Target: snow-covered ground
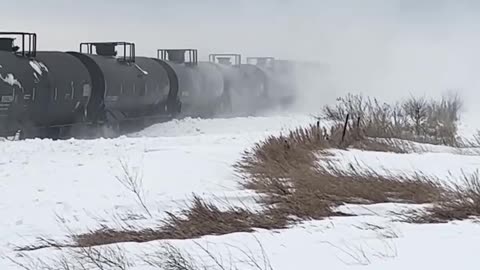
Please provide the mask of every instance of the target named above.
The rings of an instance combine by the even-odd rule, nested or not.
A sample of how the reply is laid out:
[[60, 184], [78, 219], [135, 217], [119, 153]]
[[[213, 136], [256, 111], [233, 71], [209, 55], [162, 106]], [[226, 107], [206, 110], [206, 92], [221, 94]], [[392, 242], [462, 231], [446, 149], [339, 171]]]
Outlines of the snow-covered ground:
[[[243, 151], [266, 136], [316, 122], [312, 117], [304, 115], [286, 115], [286, 116], [206, 120], [186, 119], [156, 125], [136, 134], [114, 139], [53, 141], [48, 140], [0, 141], [0, 269], [21, 269], [10, 261], [8, 257], [21, 260], [13, 250], [16, 246], [35, 243], [36, 237], [42, 236], [62, 240], [67, 233], [66, 228], [76, 231], [99, 227], [99, 223], [115, 226], [116, 220], [133, 213], [144, 213], [133, 196], [115, 177], [124, 175], [119, 164], [123, 161], [141, 174], [147, 203], [155, 218], [162, 217], [164, 212], [184, 208], [193, 193], [212, 200], [227, 200], [231, 203], [253, 204], [252, 193], [240, 190], [232, 167]], [[251, 234], [239, 233], [222, 236], [207, 236], [195, 241], [226, 258], [239, 252], [233, 246], [258, 251], [258, 238], [275, 270], [298, 269], [349, 269], [359, 267], [367, 269], [477, 269], [475, 245], [480, 239], [480, 226], [471, 221], [434, 225], [412, 225], [392, 221], [389, 211], [410, 206], [390, 204], [367, 206], [345, 206], [343, 210], [358, 213], [354, 216], [307, 222], [289, 229], [274, 231], [260, 231]], [[359, 151], [336, 151], [335, 159], [340, 165], [365, 164], [374, 169], [382, 168], [389, 171], [409, 173], [419, 171], [447, 179], [459, 179], [462, 173], [473, 173], [480, 166], [480, 156], [471, 153], [467, 154], [444, 147], [436, 147], [431, 153], [403, 154], [379, 153]], [[132, 255], [152, 252], [161, 242], [139, 244], [131, 243], [121, 245]], [[202, 253], [192, 240], [170, 241], [194, 253]], [[28, 253], [32, 256], [52, 256], [59, 252], [53, 248]], [[135, 222], [140, 226], [156, 224], [157, 220], [145, 216]], [[462, 132], [474, 132], [471, 125], [465, 127]], [[151, 269], [139, 263], [134, 269]]]

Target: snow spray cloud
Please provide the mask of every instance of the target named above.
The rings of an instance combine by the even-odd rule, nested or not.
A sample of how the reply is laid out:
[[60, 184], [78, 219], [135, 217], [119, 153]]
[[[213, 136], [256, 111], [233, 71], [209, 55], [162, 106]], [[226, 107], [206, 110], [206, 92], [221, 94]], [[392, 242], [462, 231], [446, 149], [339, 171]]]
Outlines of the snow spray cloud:
[[300, 92], [296, 110], [318, 111], [323, 104], [329, 103], [348, 92], [361, 93], [390, 101], [410, 96], [437, 96], [449, 92], [457, 92], [466, 102], [467, 110], [474, 112], [480, 86], [478, 72], [480, 66], [479, 37], [475, 35], [478, 31], [480, 19], [475, 15], [480, 9], [479, 3], [472, 1], [430, 1], [426, 0], [414, 1], [365, 1], [319, 1], [318, 15], [302, 22], [292, 21], [292, 26], [300, 30], [290, 32], [290, 58], [318, 61], [322, 68], [312, 76], [300, 76], [298, 81]]
[[[387, 100], [394, 100], [412, 95], [427, 96], [437, 96], [447, 91], [457, 91], [466, 102], [467, 110], [474, 110], [480, 87], [478, 72], [480, 63], [480, 19], [477, 15], [480, 10], [480, 2], [473, 0], [263, 0], [204, 0], [163, 1], [149, 0], [136, 1], [116, 0], [99, 1], [89, 0], [80, 1], [46, 0], [39, 4], [34, 0], [19, 0], [3, 6], [4, 28], [39, 32], [39, 48], [67, 50], [75, 49], [81, 40], [126, 40], [137, 42], [137, 55], [154, 55], [158, 47], [185, 47], [198, 48], [201, 58], [205, 61], [209, 53], [221, 53], [228, 52], [241, 53], [245, 56], [272, 56], [285, 59], [312, 61], [322, 64], [322, 68], [311, 76], [300, 73], [298, 80], [300, 92], [295, 109], [314, 112], [324, 104], [333, 102], [335, 98], [348, 92], [361, 93]], [[88, 20], [83, 14], [89, 13]]]

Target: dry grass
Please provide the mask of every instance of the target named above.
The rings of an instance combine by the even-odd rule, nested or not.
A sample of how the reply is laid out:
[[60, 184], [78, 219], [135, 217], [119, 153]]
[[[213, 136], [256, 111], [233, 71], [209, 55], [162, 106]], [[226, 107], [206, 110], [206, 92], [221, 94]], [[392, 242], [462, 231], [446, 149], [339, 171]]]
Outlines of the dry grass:
[[326, 161], [318, 163], [319, 157], [326, 157], [330, 154], [325, 150], [332, 148], [356, 147], [369, 150], [403, 152], [403, 147], [399, 145], [389, 145], [390, 140], [373, 140], [364, 138], [359, 130], [348, 133], [341, 141], [341, 128], [337, 127], [332, 128], [330, 133], [320, 132], [317, 125], [291, 131], [287, 136], [270, 137], [254, 146], [253, 150], [244, 153], [243, 157], [235, 166], [236, 170], [242, 177], [241, 185], [245, 188], [253, 190], [262, 195], [260, 201], [263, 205], [274, 207], [287, 215], [292, 215], [301, 218], [311, 218], [315, 219], [342, 214], [335, 211], [335, 207], [344, 203], [371, 203], [394, 202], [419, 203], [433, 202], [440, 198], [443, 189], [435, 180], [423, 175], [406, 176], [392, 175], [381, 175], [372, 170], [360, 170], [356, 168], [346, 171], [336, 169], [334, 165]]
[[156, 248], [150, 247], [148, 252], [140, 256], [134, 256], [119, 246], [89, 247], [84, 247], [72, 249], [61, 248], [58, 256], [54, 257], [34, 257], [26, 253], [20, 253], [15, 258], [7, 257], [18, 269], [33, 270], [124, 270], [140, 268], [145, 269], [182, 270], [206, 270], [204, 269], [231, 270], [247, 269], [256, 270], [274, 270], [260, 241], [255, 238], [259, 246], [260, 250], [256, 252], [231, 245], [223, 247], [219, 250], [234, 249], [236, 252], [235, 256], [229, 253], [227, 258], [210, 250], [205, 246], [195, 242], [194, 243], [200, 253], [193, 255], [171, 244], [166, 243], [162, 243]]
[[340, 149], [345, 149], [349, 147], [365, 150], [401, 153], [406, 153], [412, 148], [405, 143], [386, 139], [382, 140], [376, 140], [365, 137], [361, 129], [353, 127], [347, 128], [345, 136], [343, 136], [344, 125], [333, 125], [328, 132], [326, 129], [321, 129], [318, 124], [303, 128], [298, 128], [289, 132], [287, 135], [271, 136], [264, 140], [255, 144], [251, 150], [244, 152], [241, 159], [233, 166], [240, 174], [254, 177], [279, 178], [288, 178], [293, 168], [297, 171], [300, 170], [310, 170], [316, 160], [316, 154], [324, 150], [333, 148]]
[[445, 191], [439, 199], [430, 207], [424, 210], [403, 214], [405, 221], [416, 223], [442, 223], [457, 220], [461, 220], [480, 217], [480, 181], [478, 172], [470, 176], [464, 176], [463, 181], [449, 186], [445, 188]]
[[195, 195], [192, 204], [180, 213], [168, 213], [168, 218], [162, 221], [163, 224], [157, 228], [153, 228], [138, 230], [131, 228], [125, 228], [120, 230], [110, 229], [110, 228], [92, 231], [87, 233], [73, 236], [74, 246], [88, 247], [115, 243], [128, 242], [147, 242], [156, 240], [173, 239], [191, 239], [207, 235], [218, 235], [227, 234], [235, 232], [252, 232], [254, 228], [271, 229], [277, 229], [284, 228], [290, 220], [280, 212], [273, 210], [260, 213], [241, 208], [231, 207], [225, 210], [221, 210], [216, 206], [203, 200]]
[[[261, 242], [255, 238], [260, 249], [261, 250], [255, 252], [234, 246], [230, 245], [224, 246], [220, 250], [228, 250], [228, 254], [227, 258], [219, 254], [216, 254], [203, 245], [195, 242], [195, 246], [199, 249], [206, 259], [202, 258], [200, 260], [195, 256], [170, 244], [165, 244], [161, 245], [159, 250], [153, 253], [146, 254], [143, 258], [146, 264], [155, 268], [155, 269], [172, 270], [203, 270], [207, 269], [224, 270], [238, 270], [242, 269], [263, 270], [272, 270], [274, 269], [268, 258]], [[238, 255], [233, 256], [230, 252], [230, 249], [234, 249]], [[205, 262], [206, 260], [210, 263]]]
[[20, 269], [29, 270], [108, 270], [128, 270], [135, 266], [129, 259], [125, 250], [117, 246], [110, 246], [108, 247], [89, 247], [74, 249], [69, 249], [54, 258], [37, 257], [33, 257], [26, 253], [21, 253], [15, 258], [7, 258]]

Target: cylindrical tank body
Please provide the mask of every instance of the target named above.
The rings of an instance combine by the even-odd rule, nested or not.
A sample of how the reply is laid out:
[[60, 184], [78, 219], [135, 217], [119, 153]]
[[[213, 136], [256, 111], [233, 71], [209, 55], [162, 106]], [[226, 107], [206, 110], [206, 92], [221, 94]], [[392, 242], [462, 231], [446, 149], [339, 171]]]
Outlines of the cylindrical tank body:
[[236, 113], [244, 115], [249, 115], [253, 114], [263, 107], [268, 93], [268, 87], [267, 74], [261, 69], [258, 66], [249, 64], [243, 64], [231, 67], [229, 74], [231, 74], [232, 82], [231, 90], [232, 110]]
[[0, 51], [0, 133], [3, 135], [9, 135], [24, 127], [31, 126], [35, 126], [42, 122], [47, 116], [46, 110], [44, 102], [48, 99], [50, 91], [50, 84], [46, 75], [46, 68], [43, 64], [29, 58], [17, 55], [15, 53], [7, 51]]
[[273, 105], [279, 105], [283, 107], [291, 105], [294, 102], [297, 95], [297, 70], [295, 62], [291, 61], [283, 60], [275, 60], [271, 69], [269, 73], [269, 97]]
[[293, 67], [290, 63], [278, 62], [278, 64], [276, 59], [271, 66], [267, 66], [248, 64], [242, 64], [238, 66], [238, 70], [233, 89], [234, 89], [232, 99], [234, 103], [233, 106], [238, 111], [250, 114], [280, 106], [283, 108], [287, 105], [292, 103], [295, 90], [295, 76]]
[[[41, 95], [42, 99], [37, 101], [39, 107], [40, 105], [44, 113], [41, 118], [37, 119], [38, 124], [44, 126], [69, 125], [77, 122], [81, 122], [87, 119], [87, 107], [91, 94], [91, 79], [88, 71], [81, 61], [69, 54], [61, 52], [37, 52], [36, 61], [30, 62], [35, 71], [35, 77], [43, 76], [48, 80], [49, 92]], [[40, 98], [37, 91], [36, 99]]]
[[223, 83], [222, 106], [220, 110], [219, 109], [220, 114], [233, 115], [231, 114], [237, 115], [243, 112], [244, 106], [239, 106], [242, 102], [242, 96], [237, 93], [242, 92], [247, 92], [238, 90], [240, 84], [242, 75], [241, 71], [238, 66], [234, 66], [229, 64], [217, 63], [211, 63], [221, 72], [223, 79]]
[[196, 100], [198, 100], [199, 111], [200, 110], [206, 114], [206, 116], [213, 116], [223, 110], [222, 106], [225, 106], [225, 91], [224, 87], [225, 87], [224, 77], [222, 73], [215, 64], [208, 62], [199, 62], [196, 68], [199, 75], [201, 91], [197, 97], [196, 95]]
[[223, 99], [224, 89], [224, 79], [221, 71], [214, 64], [207, 62], [200, 62], [195, 65], [183, 64], [179, 64], [171, 62], [165, 62], [174, 70], [176, 77], [178, 88], [178, 92], [182, 108], [182, 115], [186, 116], [201, 117], [206, 117], [213, 116], [221, 108]]
[[96, 115], [95, 119], [100, 119], [107, 120], [106, 117], [110, 116], [118, 120], [122, 120], [122, 118], [133, 118], [140, 117], [155, 113], [168, 112], [167, 104], [169, 98], [172, 98], [170, 94], [170, 84], [167, 72], [158, 62], [151, 58], [139, 57], [135, 57], [135, 62], [127, 61], [123, 61], [114, 57], [86, 54], [71, 52], [71, 54], [75, 56], [83, 62], [88, 69], [92, 80], [92, 96], [89, 108], [89, 113]]
[[267, 109], [275, 107], [280, 107], [284, 108], [293, 102], [293, 97], [295, 90], [295, 72], [293, 63], [289, 61], [274, 60], [271, 66], [264, 66], [258, 65], [257, 67], [265, 74], [265, 78], [266, 84], [264, 109]]

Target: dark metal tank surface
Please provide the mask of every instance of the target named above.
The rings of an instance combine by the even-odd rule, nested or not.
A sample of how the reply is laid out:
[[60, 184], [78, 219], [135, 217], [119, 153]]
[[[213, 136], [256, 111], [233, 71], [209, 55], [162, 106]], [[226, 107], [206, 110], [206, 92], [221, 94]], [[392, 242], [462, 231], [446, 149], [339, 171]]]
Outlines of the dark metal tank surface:
[[221, 53], [219, 54], [210, 54], [209, 57], [210, 62], [215, 63], [216, 67], [220, 70], [224, 79], [224, 90], [229, 98], [230, 114], [237, 115], [252, 115], [259, 111], [261, 107], [265, 107], [265, 101], [268, 94], [268, 77], [266, 72], [257, 65], [246, 63], [248, 64], [242, 64], [242, 57], [240, 54], [232, 53]]
[[[279, 109], [284, 109], [293, 103], [296, 89], [296, 79], [294, 65], [288, 61], [278, 61], [271, 57], [255, 57], [253, 58], [247, 58], [247, 64], [243, 64], [239, 67], [241, 75], [236, 87], [236, 98], [241, 104], [236, 106], [247, 106], [243, 109], [253, 113], [274, 108]], [[257, 60], [253, 65], [249, 60], [251, 59]]]
[[244, 106], [240, 106], [242, 96], [237, 94], [239, 92], [243, 92], [235, 88], [240, 84], [241, 80], [241, 72], [238, 66], [229, 64], [215, 63], [210, 63], [215, 66], [220, 72], [223, 78], [223, 93], [221, 97], [222, 102], [221, 103], [218, 111], [220, 115], [225, 115], [223, 116], [231, 115], [241, 114]]
[[[125, 61], [121, 58], [99, 55], [70, 52], [73, 55], [80, 59], [88, 68], [92, 77], [92, 92], [93, 90], [91, 105], [89, 109], [93, 113], [100, 119], [110, 116], [117, 120], [147, 116], [156, 112], [168, 113], [169, 109], [167, 106], [169, 98], [173, 98], [170, 92], [170, 84], [166, 70], [153, 59], [142, 57], [136, 57], [134, 61]], [[102, 115], [103, 112], [107, 112], [107, 115]]]
[[220, 110], [222, 106], [222, 100], [224, 92], [224, 82], [222, 72], [214, 64], [207, 62], [200, 62], [195, 65], [179, 64], [171, 62], [166, 62], [175, 71], [178, 87], [178, 91], [180, 99], [182, 111], [182, 115], [186, 116], [201, 117], [208, 117], [212, 116]]
[[194, 98], [190, 101], [195, 102], [197, 109], [207, 115], [205, 116], [212, 116], [222, 110], [225, 102], [224, 100], [225, 88], [224, 77], [222, 73], [215, 64], [208, 62], [199, 62], [195, 69], [198, 74], [198, 84], [200, 87], [200, 91], [194, 93]]
[[234, 76], [233, 85], [231, 88], [231, 98], [233, 111], [243, 115], [251, 115], [256, 113], [263, 107], [265, 106], [265, 101], [267, 97], [268, 82], [266, 73], [257, 66], [249, 64], [242, 64], [237, 66], [236, 67], [236, 75]]
[[44, 103], [48, 101], [50, 88], [50, 84], [46, 75], [47, 71], [46, 67], [41, 63], [33, 59], [13, 53], [13, 51], [0, 51], [0, 132], [1, 136], [10, 135], [25, 126], [36, 126], [40, 121], [46, 117]]
[[41, 105], [44, 111], [43, 118], [38, 119], [40, 125], [48, 126], [67, 125], [79, 122], [88, 121], [87, 107], [91, 94], [91, 79], [88, 71], [81, 61], [69, 54], [61, 52], [37, 52], [36, 59], [38, 63], [32, 63], [37, 75], [44, 66], [46, 80], [48, 78], [49, 87], [48, 96], [44, 96]]
[[225, 89], [225, 84], [224, 75], [215, 63], [207, 62], [198, 62], [198, 54], [196, 49], [159, 49], [157, 52], [157, 60], [168, 66], [172, 71], [170, 78], [172, 88], [178, 89], [178, 93], [181, 104], [181, 115], [195, 117], [212, 117], [226, 110], [229, 106], [229, 99]]
[[278, 105], [284, 107], [292, 105], [295, 101], [299, 90], [297, 80], [299, 71], [296, 66], [295, 62], [286, 60], [274, 60], [270, 75], [269, 95], [272, 99], [273, 105]]
[[275, 107], [284, 108], [292, 103], [293, 103], [296, 89], [296, 76], [295, 67], [293, 62], [276, 60], [272, 58], [271, 62], [267, 64], [263, 63], [255, 65], [265, 74], [266, 82], [266, 89], [265, 94], [267, 103], [266, 104], [266, 109]]

